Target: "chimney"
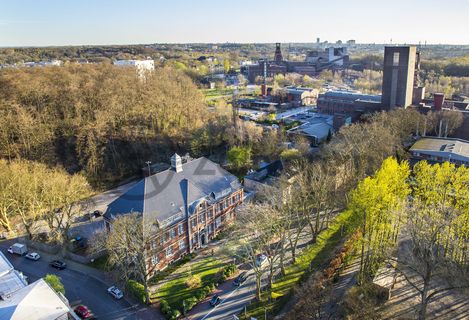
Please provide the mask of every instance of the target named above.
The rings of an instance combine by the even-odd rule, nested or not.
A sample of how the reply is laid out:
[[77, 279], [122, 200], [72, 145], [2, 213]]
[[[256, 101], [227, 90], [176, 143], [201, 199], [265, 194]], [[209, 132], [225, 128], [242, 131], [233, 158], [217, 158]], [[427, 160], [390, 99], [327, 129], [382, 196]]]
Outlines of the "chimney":
[[182, 160], [180, 156], [176, 153], [171, 157], [171, 167], [174, 171], [178, 173], [183, 171], [182, 166]]

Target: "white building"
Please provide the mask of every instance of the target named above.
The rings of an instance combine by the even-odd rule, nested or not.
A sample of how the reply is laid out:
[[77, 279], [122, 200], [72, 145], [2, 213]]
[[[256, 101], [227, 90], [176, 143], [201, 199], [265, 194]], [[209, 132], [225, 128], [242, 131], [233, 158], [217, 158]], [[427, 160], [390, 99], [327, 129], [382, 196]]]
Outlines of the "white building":
[[154, 60], [117, 60], [112, 63], [117, 66], [131, 67], [135, 67], [138, 71], [139, 72], [147, 71], [151, 71], [155, 69], [154, 62]]
[[8, 259], [0, 251], [0, 319], [21, 320], [42, 320], [46, 319], [55, 320], [79, 320], [79, 318], [70, 307], [68, 301], [62, 294], [58, 293], [53, 289], [42, 279], [40, 279], [28, 285], [23, 275], [15, 269]]

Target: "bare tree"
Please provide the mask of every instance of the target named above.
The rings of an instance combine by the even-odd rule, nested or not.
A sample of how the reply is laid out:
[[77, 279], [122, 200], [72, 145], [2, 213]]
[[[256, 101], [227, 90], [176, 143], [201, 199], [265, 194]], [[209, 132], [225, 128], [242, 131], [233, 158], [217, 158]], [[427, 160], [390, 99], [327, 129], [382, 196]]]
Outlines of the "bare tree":
[[155, 240], [160, 234], [161, 230], [157, 223], [153, 223], [144, 219], [140, 213], [129, 213], [118, 217], [112, 223], [109, 233], [97, 235], [101, 240], [95, 241], [96, 245], [95, 250], [106, 250], [109, 256], [108, 261], [109, 265], [116, 271], [122, 281], [126, 283], [131, 279], [143, 284], [146, 302], [150, 304], [149, 279], [156, 269], [156, 264], [150, 262], [151, 258], [148, 255], [157, 251], [156, 247], [159, 246], [159, 242]]

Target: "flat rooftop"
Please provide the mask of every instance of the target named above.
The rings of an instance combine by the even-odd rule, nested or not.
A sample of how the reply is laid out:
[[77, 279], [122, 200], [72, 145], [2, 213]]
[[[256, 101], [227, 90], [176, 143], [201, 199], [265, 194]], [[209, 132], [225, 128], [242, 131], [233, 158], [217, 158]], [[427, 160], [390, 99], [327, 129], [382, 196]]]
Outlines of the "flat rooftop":
[[464, 140], [460, 139], [440, 138], [422, 138], [413, 145], [410, 150], [413, 151], [421, 151], [442, 152], [446, 152], [456, 154], [465, 157], [469, 157], [469, 141]]

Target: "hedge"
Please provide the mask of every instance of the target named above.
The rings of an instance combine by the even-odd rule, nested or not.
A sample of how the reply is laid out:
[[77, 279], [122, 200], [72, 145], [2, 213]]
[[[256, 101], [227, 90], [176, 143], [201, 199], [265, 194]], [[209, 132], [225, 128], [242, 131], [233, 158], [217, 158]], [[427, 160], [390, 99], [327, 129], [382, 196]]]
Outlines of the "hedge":
[[144, 286], [138, 282], [133, 280], [128, 280], [126, 287], [129, 293], [133, 295], [137, 300], [145, 304], [146, 302], [146, 298], [145, 293]]

